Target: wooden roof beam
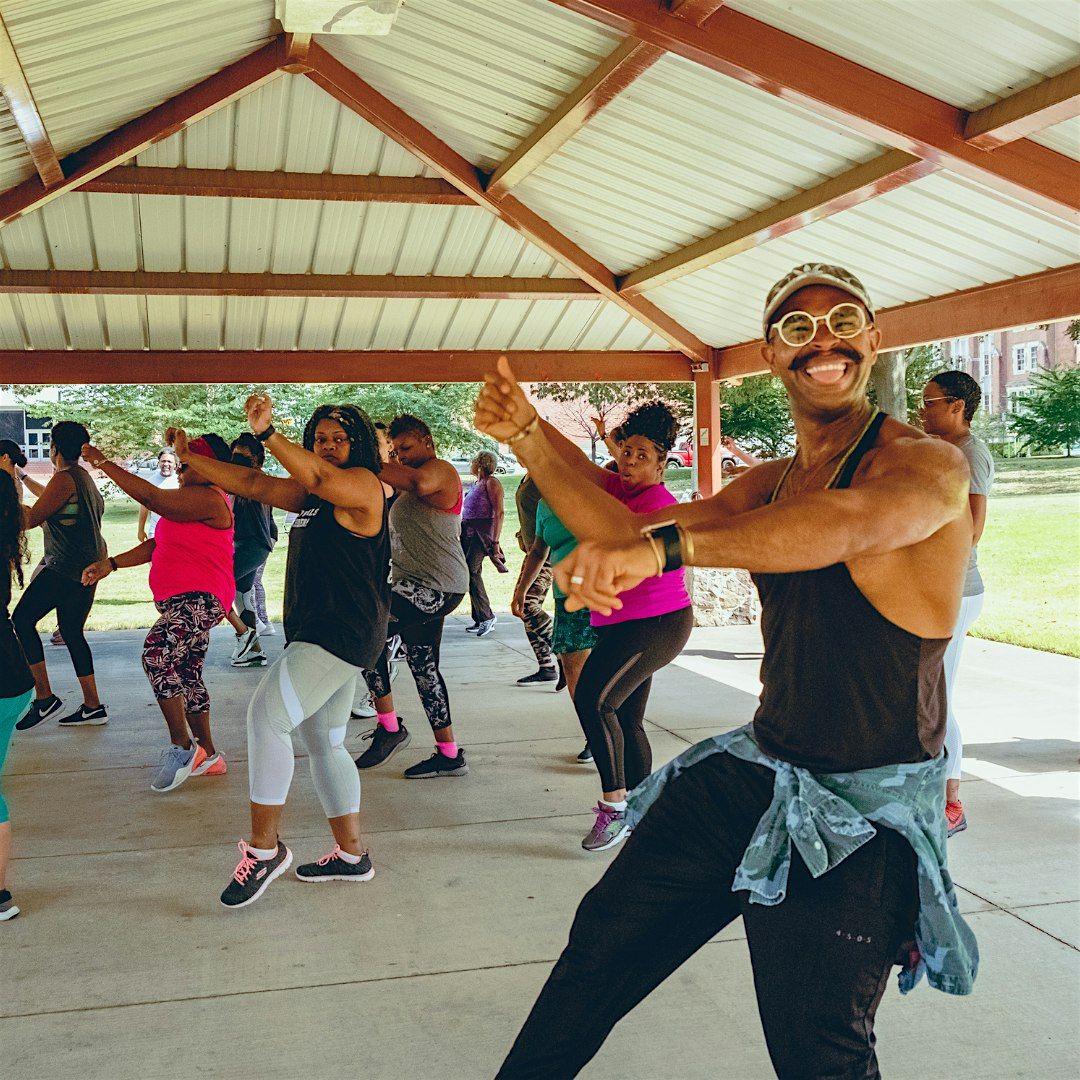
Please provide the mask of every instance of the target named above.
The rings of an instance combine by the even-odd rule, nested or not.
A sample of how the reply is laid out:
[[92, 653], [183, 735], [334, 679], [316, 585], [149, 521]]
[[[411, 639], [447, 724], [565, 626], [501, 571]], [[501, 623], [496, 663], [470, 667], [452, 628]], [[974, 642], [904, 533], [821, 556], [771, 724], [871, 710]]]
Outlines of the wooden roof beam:
[[195, 296], [304, 297], [383, 299], [403, 298], [500, 300], [505, 299], [602, 300], [593, 287], [576, 278], [499, 278], [431, 276], [391, 276], [231, 273], [0, 270], [0, 294]]
[[713, 265], [749, 249], [786, 235], [806, 226], [912, 182], [938, 170], [934, 163], [894, 150], [735, 223], [713, 234], [638, 269], [621, 278], [620, 291], [625, 295], [635, 295]]
[[1080, 65], [967, 115], [962, 136], [971, 146], [985, 150], [991, 150], [1023, 138], [1053, 125], [1080, 115]]
[[31, 212], [60, 195], [76, 188], [138, 154], [155, 143], [172, 135], [276, 77], [286, 58], [283, 40], [280, 36], [275, 40], [126, 124], [63, 160], [64, 180], [47, 188], [38, 177], [32, 177], [0, 196], [0, 226]]
[[[491, 175], [486, 189], [493, 195], [500, 196], [522, 181], [582, 130], [600, 112], [664, 55], [663, 49], [629, 37], [606, 58], [551, 112], [545, 120], [516, 147]], [[725, 0], [673, 0], [670, 9], [673, 15], [699, 25], [717, 11]]]
[[[1080, 314], [1080, 262], [1034, 274], [1001, 281], [878, 311], [875, 322], [883, 333], [882, 350], [892, 350], [946, 340], [955, 337], [998, 331], [1016, 326], [1062, 320]], [[760, 354], [762, 342], [758, 340], [716, 350], [715, 378], [726, 379], [763, 373], [767, 370]]]
[[[0, 370], [10, 382], [29, 385], [227, 383], [331, 383], [478, 382], [494, 367], [500, 351], [153, 351], [44, 350], [0, 352]], [[677, 352], [612, 351], [507, 351], [507, 355], [522, 381], [649, 381], [686, 382], [691, 376], [684, 354]]]
[[64, 178], [64, 173], [43, 121], [2, 15], [0, 15], [0, 92], [6, 101], [38, 174], [41, 184], [48, 188], [61, 183]]
[[441, 178], [349, 175], [322, 173], [299, 173], [134, 166], [119, 166], [81, 185], [79, 191], [104, 193], [296, 200], [397, 203], [435, 205], [475, 205], [472, 199]]
[[657, 8], [656, 0], [547, 0], [769, 94], [801, 106], [883, 144], [920, 157], [1070, 223], [1080, 222], [1080, 163], [1022, 138], [989, 154], [963, 141], [966, 114], [958, 108], [813, 44], [726, 7], [699, 27]]
[[597, 291], [689, 357], [702, 362], [711, 358], [711, 348], [680, 324], [643, 297], [623, 297], [619, 293], [614, 273], [510, 194], [498, 199], [485, 190], [481, 172], [471, 163], [315, 43], [308, 54], [313, 69], [306, 76], [398, 144], [441, 174], [446, 180], [585, 281]]

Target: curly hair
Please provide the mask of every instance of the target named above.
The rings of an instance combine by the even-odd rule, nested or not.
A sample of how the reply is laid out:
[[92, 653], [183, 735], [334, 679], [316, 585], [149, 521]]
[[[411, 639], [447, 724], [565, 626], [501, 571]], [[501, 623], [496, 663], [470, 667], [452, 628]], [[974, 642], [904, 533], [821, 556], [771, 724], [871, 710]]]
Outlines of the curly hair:
[[961, 400], [964, 405], [964, 420], [970, 423], [981, 401], [982, 391], [977, 381], [965, 372], [957, 370], [947, 370], [932, 377], [930, 381], [940, 387], [946, 397], [952, 400]]
[[9, 582], [14, 581], [21, 587], [24, 583], [23, 565], [29, 561], [28, 547], [23, 527], [23, 515], [21, 502], [14, 480], [8, 472], [0, 469], [0, 573], [7, 575]]
[[487, 474], [492, 476], [495, 472], [498, 464], [498, 460], [495, 454], [490, 451], [480, 451], [472, 460], [471, 468], [482, 470]]
[[66, 462], [75, 462], [79, 460], [82, 450], [82, 446], [90, 441], [90, 437], [86, 427], [82, 424], [74, 421], [61, 421], [53, 425], [51, 432], [51, 443]]
[[665, 455], [672, 447], [678, 436], [678, 422], [671, 408], [662, 401], [652, 401], [635, 408], [628, 416], [621, 426], [622, 442], [638, 434], [652, 441]]
[[382, 466], [375, 426], [366, 412], [356, 406], [348, 404], [325, 404], [316, 408], [304, 429], [302, 446], [309, 451], [313, 451], [316, 429], [320, 420], [329, 419], [340, 425], [348, 437], [350, 446], [346, 467], [362, 467], [378, 474]]

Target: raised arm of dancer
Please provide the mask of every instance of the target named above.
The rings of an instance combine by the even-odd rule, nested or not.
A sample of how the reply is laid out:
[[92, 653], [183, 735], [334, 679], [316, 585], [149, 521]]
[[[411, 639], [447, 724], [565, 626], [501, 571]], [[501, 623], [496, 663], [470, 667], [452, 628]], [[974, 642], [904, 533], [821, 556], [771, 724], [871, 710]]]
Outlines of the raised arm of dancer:
[[752, 467], [759, 465], [762, 461], [754, 455], [746, 451], [739, 446], [731, 436], [723, 436], [721, 440], [723, 447], [729, 451], [746, 465]]
[[84, 569], [82, 576], [82, 584], [86, 586], [93, 585], [117, 569], [142, 565], [150, 562], [155, 544], [153, 538], [144, 541], [135, 547], [113, 557], [106, 557], [90, 565]]
[[534, 583], [550, 553], [550, 549], [541, 539], [537, 538], [526, 555], [517, 581], [512, 599], [511, 610], [516, 617], [521, 618], [524, 612], [524, 599], [529, 589]]
[[41, 483], [32, 477], [25, 471], [20, 470], [18, 473], [18, 478], [26, 488], [30, 491], [37, 497], [41, 497], [47, 485]]
[[[46, 485], [36, 485], [37, 500], [32, 506], [23, 508], [24, 528], [29, 529], [39, 526], [49, 517], [63, 507], [71, 498], [75, 491], [75, 482], [66, 471], [55, 472]], [[36, 489], [31, 487], [32, 492]]]
[[188, 438], [183, 429], [169, 428], [165, 436], [175, 450], [181, 463], [222, 489], [238, 496], [269, 505], [291, 512], [298, 512], [303, 509], [307, 494], [306, 490], [294, 479], [269, 476], [260, 469], [249, 468], [190, 453], [188, 447]]
[[96, 447], [87, 443], [82, 449], [82, 457], [93, 467], [99, 469], [133, 499], [153, 512], [172, 521], [206, 521], [216, 519], [222, 512], [222, 500], [207, 488], [195, 487], [164, 490], [129, 472], [125, 468], [110, 460]]
[[[292, 479], [304, 489], [305, 493], [311, 493], [343, 510], [358, 510], [382, 515], [385, 498], [381, 484], [376, 474], [368, 469], [360, 467], [340, 467], [288, 439], [276, 430], [264, 443], [289, 473]], [[272, 400], [267, 394], [254, 394], [248, 400], [245, 409], [252, 432], [259, 437], [272, 425]]]
[[606, 428], [606, 423], [602, 417], [595, 416], [591, 418], [594, 426], [605, 447], [612, 458], [617, 458], [619, 450], [619, 444], [608, 432]]

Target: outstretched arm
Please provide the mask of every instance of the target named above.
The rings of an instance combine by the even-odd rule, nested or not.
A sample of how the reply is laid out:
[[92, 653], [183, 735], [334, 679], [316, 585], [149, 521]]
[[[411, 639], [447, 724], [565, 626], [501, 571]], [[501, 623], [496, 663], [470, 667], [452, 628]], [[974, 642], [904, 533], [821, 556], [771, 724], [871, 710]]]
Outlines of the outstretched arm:
[[378, 478], [397, 490], [412, 492], [438, 509], [449, 510], [458, 502], [460, 480], [454, 467], [444, 460], [435, 458], [418, 467], [405, 466], [395, 461], [384, 463]]
[[141, 543], [135, 547], [111, 558], [107, 557], [100, 560], [85, 568], [82, 575], [82, 585], [87, 586], [95, 584], [113, 572], [114, 567], [118, 569], [150, 563], [156, 542], [151, 538]]
[[74, 482], [67, 472], [55, 472], [45, 487], [37, 486], [38, 499], [32, 506], [23, 508], [24, 528], [29, 529], [39, 526], [49, 517], [61, 509], [71, 498], [75, 491]]

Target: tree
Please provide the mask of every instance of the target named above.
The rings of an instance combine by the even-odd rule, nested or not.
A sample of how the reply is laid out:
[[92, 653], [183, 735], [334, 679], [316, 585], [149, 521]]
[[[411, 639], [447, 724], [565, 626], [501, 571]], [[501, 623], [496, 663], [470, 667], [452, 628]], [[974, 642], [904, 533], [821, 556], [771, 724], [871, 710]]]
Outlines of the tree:
[[36, 397], [37, 387], [13, 387], [21, 404], [49, 414], [55, 420], [76, 419], [87, 426], [97, 446], [112, 457], [126, 457], [161, 447], [165, 430], [170, 425], [181, 426], [194, 433], [213, 431], [230, 440], [247, 428], [243, 406], [250, 393], [265, 390], [273, 396], [280, 427], [292, 438], [298, 438], [313, 409], [320, 404], [346, 402], [360, 405], [375, 420], [388, 421], [403, 412], [415, 413], [428, 423], [439, 447], [469, 452], [492, 446], [472, 429], [472, 410], [478, 387], [470, 384], [224, 384], [220, 385], [186, 384], [134, 386], [110, 384], [62, 387], [59, 402], [43, 402]]
[[662, 400], [669, 404], [680, 421], [689, 417], [693, 411], [691, 383], [610, 383], [550, 382], [537, 384], [531, 389], [536, 399], [553, 401], [559, 405], [557, 423], [569, 436], [590, 439], [590, 454], [593, 461], [597, 460], [597, 450], [601, 443], [591, 420], [597, 416], [610, 428], [623, 419], [634, 406], [645, 401]]
[[1043, 369], [1029, 378], [1030, 393], [1016, 400], [1016, 412], [1009, 417], [1010, 427], [1024, 448], [1036, 451], [1050, 451], [1064, 449], [1067, 457], [1071, 457], [1071, 447], [1080, 441], [1080, 368]]
[[738, 385], [722, 385], [720, 389], [722, 434], [732, 438], [748, 451], [767, 457], [778, 457], [790, 452], [794, 444], [794, 428], [789, 409], [787, 394], [781, 381], [769, 374], [744, 378]]
[[950, 368], [946, 361], [939, 346], [935, 344], [918, 346], [903, 351], [902, 357], [905, 365], [905, 387], [909, 422], [918, 416], [921, 408], [923, 391], [927, 383], [936, 375]]

